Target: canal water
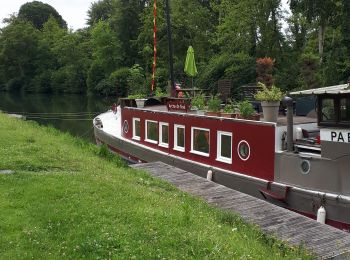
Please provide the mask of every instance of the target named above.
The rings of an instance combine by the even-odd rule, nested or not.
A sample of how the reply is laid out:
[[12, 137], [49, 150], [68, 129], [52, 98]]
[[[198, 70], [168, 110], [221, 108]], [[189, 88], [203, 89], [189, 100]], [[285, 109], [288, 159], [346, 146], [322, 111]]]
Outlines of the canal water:
[[7, 113], [11, 113], [20, 114], [26, 116], [27, 120], [33, 120], [43, 125], [50, 125], [64, 132], [68, 132], [75, 136], [83, 138], [89, 141], [94, 142], [92, 123], [92, 119], [97, 115], [109, 109], [113, 103], [118, 102], [115, 97], [90, 96], [74, 94], [54, 95], [42, 94], [14, 93], [0, 92], [0, 110]]

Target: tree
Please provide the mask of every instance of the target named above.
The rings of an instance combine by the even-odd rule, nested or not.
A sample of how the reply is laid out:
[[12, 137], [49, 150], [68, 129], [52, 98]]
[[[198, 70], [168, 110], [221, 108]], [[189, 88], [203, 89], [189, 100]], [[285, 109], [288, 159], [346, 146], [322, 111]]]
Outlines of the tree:
[[50, 16], [54, 17], [62, 29], [63, 28], [67, 28], [67, 24], [63, 19], [61, 15], [51, 6], [47, 4], [43, 3], [39, 1], [32, 1], [34, 2], [29, 2], [21, 6], [18, 13], [18, 18], [27, 21], [31, 22], [35, 28], [40, 29], [42, 29], [44, 24], [47, 22]]
[[28, 22], [20, 20], [16, 20], [1, 30], [0, 39], [0, 63], [4, 82], [9, 90], [20, 89], [23, 87], [28, 88], [30, 84], [30, 80], [36, 69], [35, 64], [37, 64], [39, 31]]
[[305, 16], [309, 23], [313, 24], [313, 23], [317, 26], [318, 34], [318, 50], [321, 64], [323, 60], [325, 37], [326, 37], [326, 27], [334, 22], [340, 12], [340, 9], [342, 5], [342, 0], [321, 0], [323, 1], [315, 0], [291, 0], [290, 3], [291, 10], [292, 10], [296, 13], [300, 13]]

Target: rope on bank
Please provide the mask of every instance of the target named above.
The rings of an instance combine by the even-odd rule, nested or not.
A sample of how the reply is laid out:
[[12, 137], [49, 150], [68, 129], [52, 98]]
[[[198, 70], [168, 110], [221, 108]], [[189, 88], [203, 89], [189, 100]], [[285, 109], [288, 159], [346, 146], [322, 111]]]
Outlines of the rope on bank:
[[101, 113], [102, 112], [61, 112], [44, 113], [42, 112], [21, 112], [5, 111], [1, 111], [3, 112], [10, 115], [16, 115], [21, 117], [25, 119], [30, 119], [49, 120], [53, 120], [72, 121], [92, 121], [94, 117]]

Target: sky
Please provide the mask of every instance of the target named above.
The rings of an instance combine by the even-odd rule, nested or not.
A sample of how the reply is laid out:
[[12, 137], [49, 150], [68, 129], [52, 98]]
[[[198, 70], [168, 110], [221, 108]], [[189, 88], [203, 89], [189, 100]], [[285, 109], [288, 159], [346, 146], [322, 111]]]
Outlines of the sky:
[[[86, 27], [87, 12], [90, 7], [92, 2], [97, 2], [97, 0], [38, 0], [48, 4], [55, 8], [58, 12], [68, 24], [68, 27], [74, 30], [81, 28]], [[27, 2], [31, 2], [31, 0], [0, 0], [0, 27], [4, 26], [2, 20], [10, 16], [10, 14], [17, 13], [21, 5]], [[288, 0], [282, 0], [283, 7], [286, 9]]]

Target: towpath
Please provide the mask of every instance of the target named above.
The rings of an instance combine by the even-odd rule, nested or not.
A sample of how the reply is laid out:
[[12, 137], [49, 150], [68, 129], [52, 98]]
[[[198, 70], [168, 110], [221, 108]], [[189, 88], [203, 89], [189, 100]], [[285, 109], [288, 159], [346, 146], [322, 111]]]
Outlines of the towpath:
[[183, 191], [200, 197], [210, 204], [214, 205], [222, 209], [229, 210], [240, 215], [243, 219], [250, 223], [258, 225], [266, 233], [271, 234], [293, 246], [298, 245], [303, 245], [311, 252], [321, 259], [350, 259], [350, 234], [327, 225], [321, 224], [313, 220], [296, 213], [240, 192], [231, 189], [175, 167], [160, 162], [149, 163], [132, 165], [131, 167], [144, 170], [148, 172], [153, 176], [163, 179], [171, 183]]

